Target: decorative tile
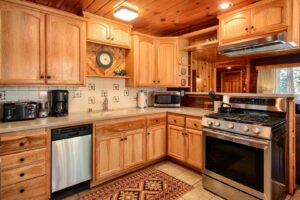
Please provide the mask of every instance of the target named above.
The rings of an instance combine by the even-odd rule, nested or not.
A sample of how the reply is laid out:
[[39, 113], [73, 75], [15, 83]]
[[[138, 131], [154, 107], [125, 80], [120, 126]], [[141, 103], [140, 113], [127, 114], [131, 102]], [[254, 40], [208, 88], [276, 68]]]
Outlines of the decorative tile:
[[118, 103], [119, 101], [119, 96], [114, 96], [113, 99], [113, 103]]
[[95, 104], [95, 97], [89, 97], [88, 100], [88, 104]]
[[108, 95], [108, 91], [106, 90], [101, 90], [101, 97], [109, 96]]
[[96, 89], [96, 87], [94, 83], [89, 83], [88, 86], [88, 90], [93, 91], [97, 90]]
[[124, 90], [124, 96], [129, 96], [129, 90]]
[[113, 90], [119, 90], [119, 84], [113, 84]]
[[0, 91], [0, 100], [4, 101], [6, 99], [5, 92], [6, 91]]

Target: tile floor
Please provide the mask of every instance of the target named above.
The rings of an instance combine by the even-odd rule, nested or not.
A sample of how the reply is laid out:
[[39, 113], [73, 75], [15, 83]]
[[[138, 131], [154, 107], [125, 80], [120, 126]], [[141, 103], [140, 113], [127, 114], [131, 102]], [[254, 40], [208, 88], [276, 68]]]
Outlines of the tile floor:
[[[194, 188], [194, 189], [186, 193], [180, 198], [177, 200], [221, 200], [223, 199], [206, 190], [202, 187], [202, 176], [190, 170], [176, 164], [169, 161], [164, 161], [153, 166], [157, 169], [185, 182], [195, 187]], [[284, 200], [300, 200], [300, 191], [299, 189], [293, 197], [289, 196]], [[85, 194], [90, 191], [85, 191], [83, 192], [65, 199], [66, 200], [75, 200], [79, 198], [81, 196]]]

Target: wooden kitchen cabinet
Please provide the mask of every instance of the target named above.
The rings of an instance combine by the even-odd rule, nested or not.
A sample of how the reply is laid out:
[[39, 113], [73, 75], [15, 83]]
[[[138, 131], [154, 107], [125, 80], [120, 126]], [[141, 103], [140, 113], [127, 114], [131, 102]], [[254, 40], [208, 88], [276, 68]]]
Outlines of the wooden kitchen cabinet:
[[87, 30], [87, 41], [94, 43], [96, 43], [113, 46], [130, 49], [131, 47], [131, 32], [132, 26], [118, 22], [92, 14], [85, 12], [83, 12], [85, 17], [88, 19]]
[[187, 148], [186, 162], [191, 165], [198, 168], [202, 169], [202, 131], [190, 129], [186, 129], [185, 134], [186, 132], [186, 150]]
[[0, 24], [1, 28], [0, 32], [0, 42], [1, 46], [0, 51], [0, 85], [30, 84], [42, 84], [45, 80], [45, 34], [44, 30], [45, 24], [45, 15], [41, 12], [21, 7], [22, 6], [12, 5], [5, 2], [0, 2]]
[[182, 161], [184, 161], [186, 156], [185, 157], [186, 152], [185, 147], [185, 140], [184, 129], [185, 128], [172, 125], [168, 125], [168, 155]]
[[150, 36], [143, 34], [135, 33], [132, 38], [133, 42], [132, 47], [133, 47], [126, 58], [126, 65], [127, 75], [131, 78], [126, 81], [126, 85], [129, 87], [174, 87], [178, 86], [178, 59], [179, 53], [178, 49], [177, 38], [170, 38], [156, 37]]
[[85, 38], [85, 31], [86, 27], [84, 22], [79, 20], [71, 19], [66, 17], [53, 15], [47, 15], [47, 28], [46, 49], [47, 55], [47, 75], [46, 79], [48, 84], [65, 84], [80, 85], [84, 84], [85, 58], [86, 43]]
[[160, 125], [158, 126], [154, 126], [147, 129], [147, 161], [150, 161], [159, 159], [165, 156], [166, 156], [166, 125]]
[[248, 10], [244, 10], [246, 11], [241, 11], [220, 19], [220, 36], [223, 41], [228, 40], [236, 38], [239, 38], [248, 35], [250, 32], [250, 11]]
[[178, 59], [177, 50], [177, 41], [173, 39], [161, 39], [157, 40], [157, 48], [156, 46], [157, 52], [157, 75], [156, 82], [157, 80], [157, 85], [161, 87], [172, 87], [176, 85], [177, 83], [177, 74], [178, 66], [177, 57]]
[[218, 17], [219, 21], [219, 42], [221, 45], [227, 43], [235, 42], [246, 39], [258, 37], [284, 31], [287, 31], [288, 35], [288, 40], [295, 43], [299, 45], [299, 12], [294, 10], [299, 10], [299, 1], [291, 0], [264, 0], [250, 5], [242, 8], [238, 10], [227, 13]]

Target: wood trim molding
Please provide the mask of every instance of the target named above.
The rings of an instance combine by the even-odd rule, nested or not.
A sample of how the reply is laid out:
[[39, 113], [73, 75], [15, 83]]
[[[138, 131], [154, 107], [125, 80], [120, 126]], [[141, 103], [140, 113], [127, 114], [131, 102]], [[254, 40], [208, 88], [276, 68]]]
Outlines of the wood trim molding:
[[300, 67], [300, 63], [293, 63], [289, 64], [282, 64], [270, 65], [260, 66], [256, 66], [256, 70], [262, 70], [273, 69], [284, 68], [299, 67]]

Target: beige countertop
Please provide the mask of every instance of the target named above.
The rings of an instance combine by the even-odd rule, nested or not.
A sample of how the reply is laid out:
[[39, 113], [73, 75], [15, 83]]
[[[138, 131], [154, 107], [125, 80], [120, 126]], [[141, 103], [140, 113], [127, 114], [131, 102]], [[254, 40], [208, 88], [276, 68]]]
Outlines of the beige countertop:
[[[258, 93], [221, 93], [217, 92], [216, 95], [226, 95], [230, 96], [247, 97], [261, 97], [278, 98], [295, 98], [300, 96], [299, 94], [276, 94]], [[187, 92], [184, 94], [191, 95], [208, 95], [208, 92]]]
[[41, 118], [32, 120], [13, 122], [0, 123], [0, 134], [26, 130], [43, 128], [60, 126], [87, 123], [91, 123], [96, 121], [100, 121], [114, 119], [130, 117], [161, 113], [166, 112], [170, 112], [172, 113], [188, 115], [198, 117], [203, 117], [204, 115], [212, 113], [212, 111], [210, 111], [198, 108], [182, 107], [180, 108], [151, 108], [141, 109], [133, 108], [113, 110], [105, 112], [100, 111], [96, 112], [87, 113], [89, 112], [77, 113], [71, 113], [65, 117], [55, 117]]

